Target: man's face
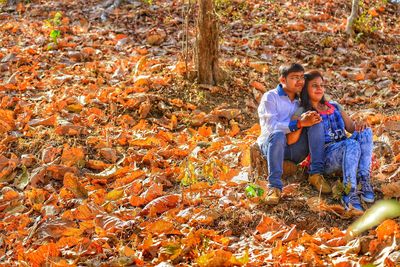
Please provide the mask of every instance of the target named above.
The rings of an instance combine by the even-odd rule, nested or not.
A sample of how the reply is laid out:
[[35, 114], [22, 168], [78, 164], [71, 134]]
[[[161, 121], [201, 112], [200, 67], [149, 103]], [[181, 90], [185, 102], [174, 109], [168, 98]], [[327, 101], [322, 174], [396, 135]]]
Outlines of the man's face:
[[303, 87], [305, 82], [304, 77], [304, 72], [292, 72], [286, 77], [281, 77], [280, 80], [281, 84], [282, 82], [283, 87], [287, 93], [300, 93]]

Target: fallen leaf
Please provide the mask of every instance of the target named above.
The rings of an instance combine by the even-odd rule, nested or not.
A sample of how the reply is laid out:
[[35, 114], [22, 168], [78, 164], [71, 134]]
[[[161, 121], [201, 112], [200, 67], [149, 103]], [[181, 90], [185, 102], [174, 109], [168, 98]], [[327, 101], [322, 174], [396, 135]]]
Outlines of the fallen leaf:
[[82, 185], [79, 181], [77, 175], [76, 177], [73, 173], [69, 173], [69, 172], [65, 174], [63, 182], [64, 187], [71, 191], [77, 198], [84, 198], [84, 199], [88, 197], [88, 192]]
[[162, 213], [172, 208], [176, 207], [176, 206], [180, 200], [180, 195], [176, 194], [171, 194], [173, 195], [168, 195], [157, 198], [148, 203], [142, 210], [140, 213], [142, 215], [148, 215], [149, 213], [158, 214]]
[[78, 166], [79, 167], [84, 166], [85, 160], [84, 161], [85, 154], [83, 148], [79, 147], [74, 147], [68, 148], [70, 147], [65, 147], [63, 150], [61, 158], [62, 163], [68, 167], [74, 166]]
[[261, 234], [263, 234], [269, 231], [274, 231], [278, 230], [281, 226], [281, 224], [274, 219], [270, 217], [263, 215], [259, 223], [256, 227], [256, 230]]

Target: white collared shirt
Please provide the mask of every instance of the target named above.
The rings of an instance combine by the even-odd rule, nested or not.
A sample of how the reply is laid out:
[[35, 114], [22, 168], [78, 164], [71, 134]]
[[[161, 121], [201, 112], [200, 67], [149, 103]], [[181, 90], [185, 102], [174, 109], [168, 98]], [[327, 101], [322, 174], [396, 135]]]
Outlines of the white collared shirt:
[[258, 108], [258, 112], [260, 123], [261, 129], [261, 133], [256, 142], [260, 145], [266, 141], [271, 133], [278, 132], [282, 132], [286, 134], [293, 131], [297, 130], [297, 121], [291, 121], [292, 116], [299, 107], [299, 100], [295, 98], [292, 102], [288, 96], [283, 89], [280, 83], [276, 88], [267, 92], [263, 95], [260, 103]]

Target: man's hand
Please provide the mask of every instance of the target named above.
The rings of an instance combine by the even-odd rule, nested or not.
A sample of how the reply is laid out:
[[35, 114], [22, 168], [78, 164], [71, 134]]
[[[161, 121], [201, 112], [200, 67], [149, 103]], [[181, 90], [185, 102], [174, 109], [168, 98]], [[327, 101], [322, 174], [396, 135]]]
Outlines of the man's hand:
[[308, 111], [300, 115], [300, 120], [299, 120], [302, 127], [309, 127], [321, 122], [322, 120], [321, 116], [315, 111]]

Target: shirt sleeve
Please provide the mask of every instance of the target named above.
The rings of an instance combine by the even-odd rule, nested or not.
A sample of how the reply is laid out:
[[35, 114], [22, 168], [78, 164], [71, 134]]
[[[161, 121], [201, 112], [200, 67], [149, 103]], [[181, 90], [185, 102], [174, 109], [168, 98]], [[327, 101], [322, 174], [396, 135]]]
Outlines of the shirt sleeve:
[[303, 107], [299, 107], [295, 112], [292, 117], [292, 120], [300, 118], [301, 114], [302, 114], [306, 111], [305, 110]]
[[279, 121], [278, 118], [277, 106], [277, 102], [273, 95], [268, 93], [263, 96], [260, 104], [258, 108], [258, 113], [260, 121], [261, 131], [264, 132], [283, 132], [286, 134], [293, 131], [297, 130], [297, 120], [290, 121], [290, 119], [283, 121]]

